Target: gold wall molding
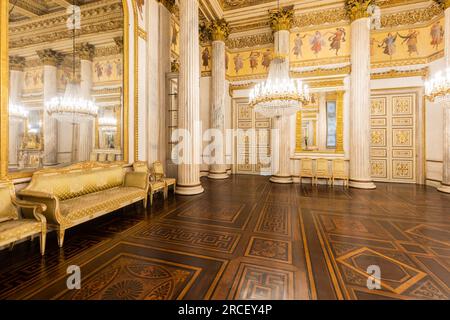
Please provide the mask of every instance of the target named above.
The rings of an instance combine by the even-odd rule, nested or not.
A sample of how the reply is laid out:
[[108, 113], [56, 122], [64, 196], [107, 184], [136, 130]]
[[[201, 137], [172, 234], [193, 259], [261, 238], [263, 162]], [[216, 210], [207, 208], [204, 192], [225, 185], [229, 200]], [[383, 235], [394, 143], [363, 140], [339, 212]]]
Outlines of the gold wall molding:
[[436, 60], [440, 59], [444, 57], [444, 50], [442, 50], [428, 57], [424, 58], [423, 58], [402, 59], [383, 62], [372, 62], [371, 67], [372, 68], [374, 69], [392, 67], [400, 66], [413, 65], [421, 65], [428, 64]]
[[138, 27], [138, 30], [137, 30], [139, 38], [143, 39], [143, 40], [147, 41], [148, 37], [148, 35], [146, 31], [140, 27]]
[[291, 62], [290, 65], [292, 67], [306, 67], [317, 66], [330, 65], [337, 64], [350, 63], [350, 56], [344, 56], [342, 57], [338, 57], [328, 58], [318, 59], [306, 60], [298, 62]]
[[255, 83], [247, 83], [243, 84], [230, 84], [229, 87], [229, 94], [232, 98], [234, 91], [239, 90], [245, 90], [252, 89], [255, 85]]
[[229, 38], [226, 42], [227, 49], [231, 50], [236, 49], [251, 48], [260, 46], [269, 45], [273, 46], [274, 38], [272, 33], [262, 33], [240, 37], [233, 38]]
[[274, 0], [220, 0], [221, 5], [224, 10], [231, 10], [238, 9], [251, 6], [254, 5], [264, 4], [265, 3], [271, 2]]
[[344, 151], [344, 97], [345, 91], [340, 90], [336, 92], [336, 149], [336, 153], [343, 153]]
[[327, 68], [318, 68], [313, 70], [301, 71], [291, 71], [290, 73], [292, 78], [302, 78], [317, 77], [321, 77], [337, 75], [341, 75], [345, 74], [346, 75], [351, 73], [351, 67], [352, 66], [348, 65], [347, 66], [325, 69]]
[[138, 146], [139, 142], [139, 132], [138, 128], [139, 122], [139, 89], [138, 85], [139, 77], [139, 56], [138, 52], [139, 48], [139, 33], [138, 14], [136, 5], [136, 1], [132, 1], [133, 8], [134, 24], [134, 85], [134, 122], [133, 120], [134, 126], [134, 161], [137, 161], [139, 158]]
[[384, 79], [397, 78], [418, 77], [422, 77], [422, 79], [424, 79], [428, 78], [429, 74], [429, 69], [430, 68], [426, 67], [425, 68], [414, 70], [391, 70], [383, 72], [373, 73], [371, 75], [371, 79], [374, 80]]
[[296, 15], [294, 18], [292, 28], [303, 28], [311, 26], [319, 26], [325, 24], [334, 24], [342, 22], [348, 23], [349, 21], [346, 10], [343, 8], [339, 8], [335, 9], [327, 9], [318, 11], [310, 12], [304, 14]]
[[326, 88], [343, 87], [344, 85], [344, 79], [324, 79], [326, 80], [321, 80], [305, 81], [306, 84], [312, 89], [322, 88]]
[[394, 27], [411, 25], [416, 25], [419, 23], [427, 23], [434, 19], [434, 18], [442, 15], [442, 10], [438, 5], [434, 4], [426, 8], [422, 8], [395, 13], [382, 15], [381, 20], [381, 24], [382, 28], [390, 28]]

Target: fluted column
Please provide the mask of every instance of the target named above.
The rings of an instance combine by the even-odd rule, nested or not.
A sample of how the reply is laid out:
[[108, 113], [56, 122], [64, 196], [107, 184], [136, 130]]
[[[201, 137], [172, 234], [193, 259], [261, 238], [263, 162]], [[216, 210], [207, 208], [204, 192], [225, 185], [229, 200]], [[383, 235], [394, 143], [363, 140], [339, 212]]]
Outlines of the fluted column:
[[[92, 75], [92, 62], [94, 55], [94, 46], [87, 43], [83, 43], [79, 45], [78, 51], [80, 59], [81, 91], [81, 95], [86, 99], [91, 99], [92, 82], [93, 84]], [[82, 122], [79, 126], [78, 148], [77, 161], [85, 161], [89, 159], [93, 146], [93, 120]]]
[[225, 41], [229, 32], [228, 24], [223, 20], [219, 20], [211, 23], [210, 28], [212, 39], [212, 95], [211, 118], [211, 128], [217, 130], [217, 133], [221, 133], [221, 137], [216, 137], [214, 142], [215, 146], [214, 150], [215, 154], [211, 155], [211, 159], [214, 158], [214, 162], [210, 165], [208, 178], [213, 179], [225, 179], [229, 177], [227, 173], [227, 167], [225, 159], [225, 101], [225, 83], [226, 79], [225, 60]]
[[[45, 107], [45, 103], [57, 95], [57, 66], [62, 58], [61, 54], [51, 49], [45, 49], [40, 51], [36, 51], [43, 64], [43, 93], [44, 109]], [[44, 145], [44, 157], [43, 162], [45, 166], [51, 166], [57, 164], [57, 148], [58, 144], [57, 120], [51, 117], [48, 113], [44, 111], [43, 119]]]
[[[293, 182], [291, 171], [291, 145], [290, 141], [291, 137], [291, 120], [290, 116], [282, 116], [273, 118], [273, 129], [278, 130], [278, 141], [272, 141], [272, 150], [274, 171], [270, 181], [274, 183], [289, 184]], [[282, 9], [271, 16], [271, 27], [274, 32], [275, 54], [283, 56], [285, 59], [285, 63], [289, 65], [289, 40], [291, 24], [292, 24], [293, 11], [291, 10]]]
[[[10, 56], [9, 59], [10, 72], [9, 91], [9, 104], [17, 105], [21, 105], [21, 100], [23, 86], [24, 74], [25, 58], [17, 56]], [[10, 117], [9, 126], [9, 134], [8, 145], [9, 149], [8, 166], [13, 167], [18, 165], [18, 152], [20, 145], [20, 140], [21, 136], [25, 131], [25, 119], [16, 120], [12, 121]]]
[[367, 10], [368, 2], [354, 3], [350, 16], [352, 21], [351, 26], [351, 61], [352, 65], [351, 80], [350, 134], [350, 186], [354, 188], [365, 189], [376, 189], [371, 176], [370, 161], [370, 19]]
[[200, 85], [200, 73], [199, 56], [200, 52], [199, 41], [199, 31], [198, 2], [195, 0], [180, 1], [180, 64], [179, 87], [179, 120], [178, 118], [179, 129], [186, 131], [182, 141], [183, 148], [182, 153], [183, 162], [179, 164], [178, 169], [177, 193], [183, 195], [193, 195], [201, 193], [204, 191], [200, 181], [200, 170], [199, 165], [201, 142], [201, 136], [198, 128], [200, 116], [200, 99], [199, 95]]
[[[442, 182], [438, 189], [440, 191], [446, 193], [450, 193], [450, 104], [444, 104], [443, 117], [443, 171]], [[446, 31], [444, 36], [445, 38], [445, 54], [446, 66], [450, 67], [450, 6], [450, 0], [443, 3], [445, 11], [445, 29]]]

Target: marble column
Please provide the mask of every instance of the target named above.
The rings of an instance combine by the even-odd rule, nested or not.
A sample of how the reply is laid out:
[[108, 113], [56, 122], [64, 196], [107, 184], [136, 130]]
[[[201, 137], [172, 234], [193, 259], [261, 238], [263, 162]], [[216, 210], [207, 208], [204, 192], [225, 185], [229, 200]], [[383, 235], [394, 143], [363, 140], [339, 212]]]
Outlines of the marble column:
[[225, 145], [225, 90], [226, 86], [225, 51], [225, 41], [229, 32], [229, 27], [225, 20], [213, 21], [209, 28], [211, 32], [212, 40], [212, 95], [211, 118], [211, 123], [210, 128], [221, 132], [221, 139], [215, 140], [215, 158], [214, 162], [210, 165], [208, 178], [217, 180], [229, 178], [227, 171], [227, 167], [225, 159], [225, 154], [226, 150]]
[[[10, 56], [9, 59], [10, 72], [9, 87], [9, 105], [17, 105], [21, 106], [23, 84], [24, 78], [24, 74], [25, 58], [17, 56]], [[21, 137], [25, 131], [26, 119], [20, 119], [12, 120], [11, 117], [9, 123], [8, 156], [9, 154], [8, 163], [9, 167], [16, 167], [18, 164], [18, 153], [21, 141]]]
[[202, 193], [204, 190], [200, 181], [200, 172], [199, 161], [200, 163], [201, 134], [198, 127], [200, 118], [200, 64], [199, 57], [200, 53], [199, 40], [199, 18], [198, 14], [199, 6], [197, 0], [180, 1], [179, 5], [180, 19], [180, 57], [179, 92], [179, 112], [178, 125], [180, 130], [185, 130], [185, 134], [182, 141], [183, 148], [182, 153], [183, 162], [178, 165], [178, 179], [176, 193], [182, 195], [194, 195]]
[[[81, 94], [85, 99], [91, 99], [91, 93], [93, 81], [92, 78], [92, 62], [93, 60], [95, 47], [93, 45], [86, 43], [79, 44], [78, 53], [80, 58]], [[91, 152], [93, 148], [93, 121], [91, 120], [84, 122], [79, 124], [78, 148], [77, 161], [85, 161], [89, 160]]]
[[350, 119], [350, 186], [354, 188], [365, 189], [376, 189], [371, 176], [370, 159], [370, 56], [370, 18], [367, 9], [368, 4], [356, 3], [350, 13], [351, 22], [351, 61], [352, 65], [351, 80], [351, 96]]
[[[51, 49], [43, 49], [45, 50], [36, 51], [43, 65], [43, 92], [44, 110], [45, 110], [45, 103], [57, 95], [57, 65], [61, 62], [62, 58], [61, 54]], [[57, 153], [58, 139], [57, 120], [51, 117], [48, 113], [44, 111], [43, 115], [43, 129], [44, 155], [43, 162], [44, 166], [51, 166], [57, 164]]]
[[[273, 129], [278, 130], [278, 141], [272, 141], [272, 153], [274, 170], [270, 181], [274, 183], [285, 184], [289, 184], [293, 182], [291, 170], [291, 145], [290, 141], [291, 137], [291, 116], [282, 116], [280, 117], [273, 118]], [[274, 32], [275, 54], [283, 56], [285, 59], [285, 63], [289, 65], [289, 55], [290, 51], [289, 44], [290, 30], [292, 23], [293, 11], [291, 10], [282, 9], [271, 16], [271, 27]]]
[[[446, 193], [450, 193], [450, 103], [446, 103], [448, 104], [444, 104], [443, 117], [443, 170], [442, 183], [438, 188], [438, 192], [439, 191]], [[444, 29], [446, 30], [444, 37], [445, 37], [445, 54], [446, 66], [450, 68], [450, 32], [447, 31], [450, 30], [450, 2], [448, 1], [444, 5], [445, 13], [445, 25]]]

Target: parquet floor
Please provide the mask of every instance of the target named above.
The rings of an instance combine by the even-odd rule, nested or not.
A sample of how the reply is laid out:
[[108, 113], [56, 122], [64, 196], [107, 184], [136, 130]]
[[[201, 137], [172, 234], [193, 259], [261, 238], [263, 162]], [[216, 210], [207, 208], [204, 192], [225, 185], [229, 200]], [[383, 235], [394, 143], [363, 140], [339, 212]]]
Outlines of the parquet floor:
[[[55, 234], [49, 234], [47, 252], [45, 258], [40, 258], [37, 240], [17, 245], [13, 251], [4, 250], [0, 252], [0, 299], [450, 299], [450, 196], [439, 193], [432, 188], [407, 185], [379, 184], [376, 191], [364, 191], [350, 189], [271, 184], [266, 177], [235, 176], [227, 181], [202, 180], [206, 193], [193, 197], [170, 196], [166, 203], [160, 196], [155, 202], [154, 206], [146, 212], [138, 205], [108, 215], [67, 231], [64, 249], [57, 248]], [[67, 290], [67, 267], [74, 264], [81, 268], [81, 290]], [[381, 290], [371, 290], [367, 288], [368, 266], [379, 266], [381, 273]]]

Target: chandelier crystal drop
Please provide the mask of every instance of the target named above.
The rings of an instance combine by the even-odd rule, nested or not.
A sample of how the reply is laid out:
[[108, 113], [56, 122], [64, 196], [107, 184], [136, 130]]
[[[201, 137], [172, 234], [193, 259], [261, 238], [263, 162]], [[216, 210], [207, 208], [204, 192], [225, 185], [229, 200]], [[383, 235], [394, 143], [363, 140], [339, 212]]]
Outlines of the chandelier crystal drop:
[[23, 121], [27, 119], [29, 113], [23, 106], [16, 104], [13, 103], [9, 105], [9, 111], [8, 109], [10, 119], [14, 121]]
[[64, 95], [63, 97], [54, 97], [46, 103], [46, 109], [48, 114], [60, 121], [74, 123], [79, 123], [94, 119], [98, 113], [98, 108], [93, 100], [82, 98], [80, 83], [76, 81], [72, 81], [67, 83]]
[[441, 71], [437, 72], [432, 78], [425, 83], [425, 94], [428, 99], [432, 102], [445, 103], [450, 104], [450, 67], [445, 72]]
[[289, 75], [289, 62], [282, 56], [277, 56], [272, 61], [269, 68], [269, 72], [267, 80], [256, 85], [250, 93], [250, 106], [258, 113], [266, 117], [271, 117], [287, 116], [295, 113], [301, 110], [302, 105], [309, 102], [310, 98], [310, 94], [308, 86], [303, 84], [301, 80], [297, 79], [291, 79]]

